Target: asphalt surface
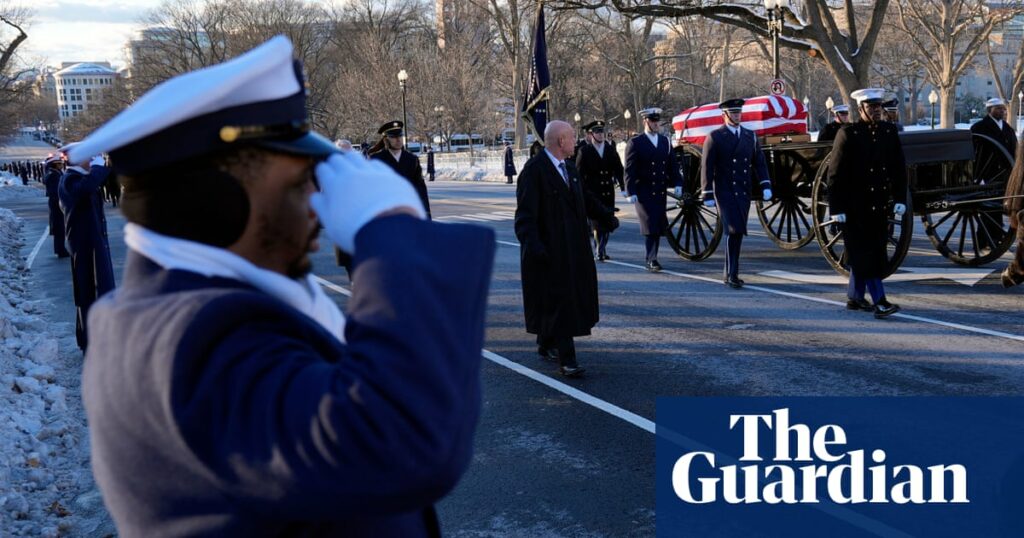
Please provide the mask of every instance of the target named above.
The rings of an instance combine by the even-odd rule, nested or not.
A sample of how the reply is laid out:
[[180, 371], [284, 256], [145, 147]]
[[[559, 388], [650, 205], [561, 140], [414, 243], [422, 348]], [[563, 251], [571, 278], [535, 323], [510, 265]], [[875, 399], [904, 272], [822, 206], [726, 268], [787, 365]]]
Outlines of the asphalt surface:
[[[721, 396], [1024, 395], [1024, 289], [1003, 290], [997, 277], [1009, 256], [978, 272], [991, 271], [972, 286], [939, 277], [962, 270], [937, 254], [919, 229], [904, 267], [914, 267], [928, 279], [886, 283], [890, 299], [904, 307], [900, 316], [876, 321], [869, 313], [845, 311], [845, 285], [808, 283], [760, 275], [771, 270], [825, 278], [834, 275], [814, 243], [798, 251], [782, 251], [767, 239], [753, 216], [740, 265], [748, 287], [734, 291], [721, 283], [723, 251], [700, 263], [677, 258], [666, 243], [662, 247], [663, 274], [642, 271], [643, 243], [633, 210], [620, 202], [622, 226], [608, 244], [612, 261], [598, 265], [602, 319], [590, 337], [577, 339], [578, 358], [588, 374], [581, 380], [561, 380], [552, 364], [538, 358], [534, 337], [524, 332], [519, 271], [519, 252], [513, 232], [514, 186], [504, 184], [437, 182], [429, 184], [433, 215], [442, 222], [472, 222], [495, 229], [499, 242], [490, 297], [486, 352], [483, 362], [484, 404], [473, 465], [457, 487], [437, 508], [447, 536], [653, 536], [655, 532], [654, 439], [655, 398], [661, 396]], [[67, 260], [57, 260], [47, 237], [32, 267], [39, 295], [49, 298], [51, 319], [73, 331], [74, 317]], [[41, 196], [4, 203], [24, 219], [27, 257], [46, 228], [46, 203]], [[344, 288], [349, 284], [344, 270], [335, 266], [330, 248], [314, 255], [315, 274]], [[116, 274], [124, 263], [123, 220], [115, 209], [107, 214]], [[532, 379], [509, 365], [532, 369]], [[343, 307], [347, 297], [328, 291]]]

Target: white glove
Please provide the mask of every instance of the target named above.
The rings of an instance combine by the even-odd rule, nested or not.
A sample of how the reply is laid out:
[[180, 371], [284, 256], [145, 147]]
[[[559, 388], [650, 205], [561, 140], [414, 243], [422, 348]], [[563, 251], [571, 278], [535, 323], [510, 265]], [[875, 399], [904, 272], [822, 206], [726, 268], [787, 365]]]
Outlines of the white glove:
[[676, 186], [674, 189], [674, 193], [676, 197], [681, 197], [682, 193], [682, 187], [680, 186]]
[[352, 152], [343, 154], [335, 154], [325, 161], [317, 165], [315, 171], [321, 192], [312, 194], [310, 204], [318, 216], [329, 238], [344, 251], [355, 255], [355, 236], [362, 227], [382, 213], [399, 208], [407, 207], [412, 209], [420, 219], [427, 217], [418, 195], [412, 185], [381, 162], [364, 159], [360, 154]]
[[767, 188], [763, 190], [763, 200], [766, 201], [770, 201], [772, 198], [772, 190], [769, 188]]
[[712, 198], [708, 198], [703, 201], [704, 206], [709, 207], [715, 207], [716, 203], [714, 199]]
[[906, 207], [905, 205], [900, 203], [896, 203], [894, 206], [894, 212], [897, 217], [902, 217], [902, 216], [906, 211]]
[[636, 195], [630, 195], [632, 196], [628, 196], [627, 201], [631, 203], [636, 203], [638, 198], [637, 197]]
[[88, 164], [90, 168], [94, 166], [105, 166], [105, 161], [102, 155], [98, 155], [91, 158]]
[[833, 220], [838, 223], [845, 223], [846, 221], [846, 215], [843, 213], [839, 214], [837, 214], [833, 216]]

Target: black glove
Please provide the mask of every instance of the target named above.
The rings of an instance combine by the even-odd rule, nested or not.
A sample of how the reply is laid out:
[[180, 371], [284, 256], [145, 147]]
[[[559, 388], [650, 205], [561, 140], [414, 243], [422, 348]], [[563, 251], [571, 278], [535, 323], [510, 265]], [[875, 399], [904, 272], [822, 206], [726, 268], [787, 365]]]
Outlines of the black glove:
[[602, 232], [608, 233], [612, 232], [618, 228], [620, 224], [618, 219], [613, 215], [607, 215], [601, 224], [600, 228]]

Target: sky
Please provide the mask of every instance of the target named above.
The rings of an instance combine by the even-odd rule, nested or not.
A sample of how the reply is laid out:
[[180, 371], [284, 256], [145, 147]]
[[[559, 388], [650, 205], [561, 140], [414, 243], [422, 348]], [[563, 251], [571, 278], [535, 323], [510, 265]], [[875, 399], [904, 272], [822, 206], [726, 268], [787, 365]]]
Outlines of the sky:
[[30, 6], [34, 13], [30, 24], [25, 30], [29, 38], [19, 49], [23, 60], [30, 64], [40, 63], [59, 66], [61, 62], [94, 61], [108, 61], [122, 68], [125, 62], [123, 47], [135, 30], [142, 26], [137, 22], [147, 11], [160, 5], [160, 0], [8, 0], [13, 4], [21, 3]]

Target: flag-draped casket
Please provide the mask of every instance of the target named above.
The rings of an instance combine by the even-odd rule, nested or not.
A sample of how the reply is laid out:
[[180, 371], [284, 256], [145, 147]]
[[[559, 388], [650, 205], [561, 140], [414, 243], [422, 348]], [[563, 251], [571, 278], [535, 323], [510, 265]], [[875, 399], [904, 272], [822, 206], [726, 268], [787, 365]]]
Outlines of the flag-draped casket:
[[[746, 99], [742, 112], [741, 121], [744, 128], [754, 131], [758, 136], [807, 133], [807, 111], [801, 102], [789, 96], [762, 96]], [[687, 109], [673, 118], [672, 123], [677, 138], [681, 138], [683, 142], [700, 145], [704, 143], [705, 137], [723, 124], [722, 110], [718, 108], [718, 102]]]

